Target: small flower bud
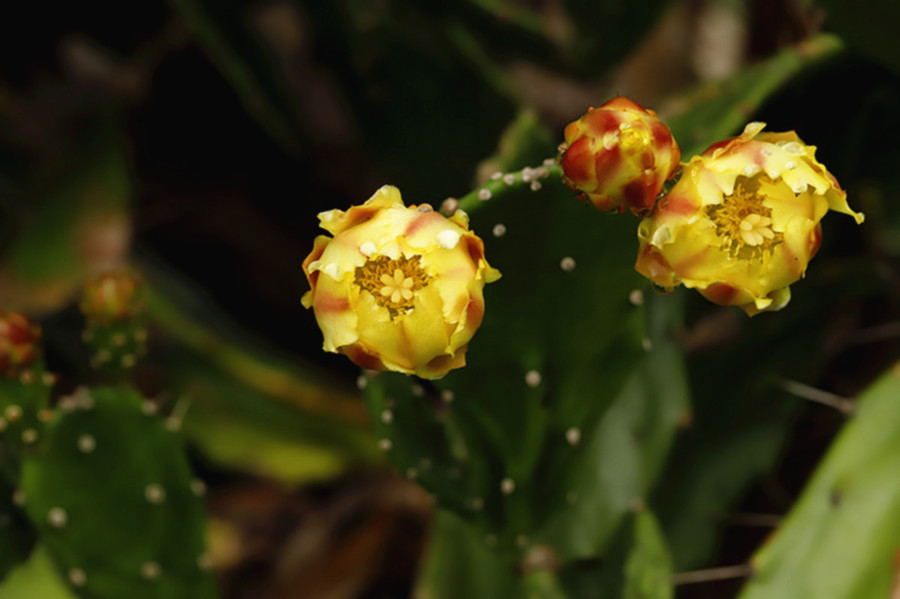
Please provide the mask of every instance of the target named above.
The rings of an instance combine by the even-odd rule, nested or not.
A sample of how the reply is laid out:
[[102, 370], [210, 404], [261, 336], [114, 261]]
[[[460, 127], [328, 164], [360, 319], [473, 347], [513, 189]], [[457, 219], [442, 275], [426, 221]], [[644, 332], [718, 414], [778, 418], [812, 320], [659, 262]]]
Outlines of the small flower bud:
[[41, 333], [40, 328], [32, 323], [23, 314], [0, 310], [0, 376], [16, 377], [21, 369], [28, 366], [39, 356], [40, 352], [38, 344]]
[[80, 305], [80, 309], [89, 322], [97, 324], [107, 324], [115, 321], [132, 319], [143, 310], [143, 304], [140, 281], [134, 276], [125, 272], [108, 272], [90, 280], [86, 283]]
[[617, 97], [598, 108], [590, 110], [579, 119], [569, 124], [565, 130], [565, 147], [560, 160], [565, 182], [584, 200], [589, 200], [597, 209], [605, 211], [617, 209], [622, 213], [627, 207], [637, 216], [647, 215], [652, 209], [665, 181], [674, 176], [679, 166], [680, 150], [668, 127], [658, 119], [654, 111], [645, 109], [627, 98]]

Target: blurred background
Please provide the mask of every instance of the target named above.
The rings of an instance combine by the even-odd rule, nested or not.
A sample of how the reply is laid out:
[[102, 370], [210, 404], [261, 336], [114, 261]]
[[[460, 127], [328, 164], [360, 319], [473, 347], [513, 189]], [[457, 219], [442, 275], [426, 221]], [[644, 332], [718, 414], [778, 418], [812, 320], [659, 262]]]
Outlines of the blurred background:
[[[565, 124], [619, 94], [675, 120], [698, 102], [728, 93], [732, 118], [723, 134], [736, 134], [747, 120], [764, 120], [771, 130], [796, 130], [842, 183], [853, 207], [867, 213], [866, 225], [831, 222], [823, 251], [832, 261], [810, 271], [811, 280], [841, 280], [841, 296], [796, 297], [790, 309], [807, 314], [792, 330], [815, 332], [795, 352], [810, 352], [801, 364], [826, 389], [851, 397], [900, 356], [900, 191], [900, 44], [894, 30], [900, 18], [894, 1], [788, 0], [466, 0], [425, 4], [408, 0], [135, 1], [126, 3], [15, 3], [5, 7], [0, 32], [0, 307], [25, 312], [43, 325], [48, 368], [61, 374], [56, 394], [96, 379], [80, 343], [81, 318], [76, 303], [85, 278], [108, 269], [130, 268], [148, 282], [149, 355], [135, 369], [135, 385], [168, 409], [182, 411], [194, 470], [206, 483], [210, 550], [224, 598], [388, 598], [414, 595], [429, 538], [433, 500], [416, 485], [393, 473], [379, 452], [357, 386], [358, 370], [343, 357], [323, 353], [314, 317], [299, 304], [307, 286], [300, 265], [317, 233], [317, 212], [361, 203], [384, 183], [399, 186], [407, 202], [433, 204], [465, 194], [497, 170], [534, 165], [555, 154]], [[760, 402], [744, 415], [727, 414], [728, 384], [708, 379], [695, 386], [695, 424], [741, 419], [750, 427], [739, 477], [722, 464], [714, 475], [728, 491], [710, 508], [690, 504], [681, 468], [716, 440], [688, 435], [678, 441], [661, 484], [663, 526], [670, 539], [685, 539], [676, 572], [744, 563], [786, 512], [843, 421], [842, 413], [799, 401], [786, 408]], [[738, 310], [718, 310], [686, 294], [688, 316], [680, 340], [694, 369], [768, 354], [781, 322], [762, 315], [749, 324]], [[679, 599], [735, 597], [740, 579], [678, 586]], [[699, 140], [707, 137], [701, 114], [691, 124]]]

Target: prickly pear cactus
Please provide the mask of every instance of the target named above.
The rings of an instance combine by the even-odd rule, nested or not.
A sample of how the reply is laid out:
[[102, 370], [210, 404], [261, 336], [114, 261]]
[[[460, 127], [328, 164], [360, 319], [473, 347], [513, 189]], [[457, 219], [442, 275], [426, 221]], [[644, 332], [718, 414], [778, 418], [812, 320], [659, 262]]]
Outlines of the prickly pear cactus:
[[142, 282], [128, 272], [108, 272], [88, 281], [85, 286], [80, 308], [85, 317], [86, 325], [82, 336], [91, 351], [90, 363], [92, 367], [108, 374], [121, 375], [128, 372], [146, 352], [147, 334], [143, 316], [144, 306]]
[[31, 552], [36, 542], [36, 535], [20, 508], [14, 504], [15, 489], [2, 478], [0, 478], [0, 581], [4, 578], [13, 567], [25, 559]]
[[523, 174], [536, 185], [521, 185], [521, 173], [495, 179], [493, 185], [510, 185], [494, 198], [463, 206], [472, 214], [473, 229], [484, 234], [487, 255], [503, 275], [503, 283], [486, 291], [487, 310], [476, 342], [470, 345], [466, 367], [432, 383], [386, 373], [361, 378], [382, 448], [397, 467], [435, 495], [440, 505], [455, 512], [481, 529], [484, 541], [510, 556], [522, 555], [535, 545], [548, 544], [564, 560], [600, 555], [622, 516], [639, 504], [686, 407], [680, 358], [668, 345], [669, 303], [658, 303], [631, 264], [636, 244], [633, 230], [579, 203], [557, 178], [541, 177], [547, 166]]
[[80, 596], [93, 599], [157, 597], [199, 599], [217, 596], [204, 551], [203, 484], [193, 478], [179, 438], [166, 421], [154, 415], [136, 391], [125, 388], [102, 388], [91, 391], [83, 390], [62, 401], [53, 420], [48, 423], [44, 451], [23, 460], [19, 498], [47, 549], [71, 586]]
[[45, 371], [39, 345], [41, 330], [21, 314], [0, 310], [0, 477], [5, 477], [7, 484], [15, 485], [19, 475], [19, 464], [24, 456], [32, 454], [40, 447], [46, 421], [53, 416], [49, 408], [49, 390], [56, 378]]
[[[677, 428], [691, 419], [682, 354], [672, 339], [682, 311], [678, 294], [660, 299], [633, 267], [638, 243], [632, 225], [578, 203], [561, 181], [553, 160], [515, 172], [510, 164], [457, 203], [470, 215], [471, 228], [485, 239], [485, 255], [504, 276], [499, 283], [485, 288], [485, 320], [468, 350], [467, 366], [431, 383], [393, 374], [367, 373], [359, 379], [375, 422], [380, 448], [406, 477], [419, 481], [454, 518], [441, 520], [468, 528], [483, 546], [494, 548], [493, 572], [515, 565], [529, 584], [544, 581], [533, 589], [540, 596], [561, 596], [547, 572], [552, 572], [571, 596], [607, 596], [671, 597], [671, 561], [654, 516], [644, 499], [659, 473]], [[713, 132], [735, 128], [740, 117], [735, 102], [751, 96], [756, 103], [799, 66], [796, 55], [786, 54], [711, 95], [693, 97], [689, 110], [672, 119], [672, 129], [684, 143], [685, 160], [715, 140]], [[437, 567], [427, 570], [419, 588], [429, 597], [448, 597], [443, 582], [461, 588], [453, 575]], [[603, 567], [586, 569], [573, 566], [604, 559]], [[528, 568], [535, 555], [544, 556], [538, 569]], [[452, 200], [442, 205], [449, 216], [458, 204]], [[475, 589], [480, 577], [474, 565], [471, 580]], [[471, 534], [458, 535], [470, 543]]]
[[41, 365], [36, 364], [17, 378], [0, 380], [0, 464], [8, 482], [14, 482], [18, 477], [18, 466], [22, 458], [36, 452], [42, 443], [46, 423], [52, 416], [52, 412], [48, 409], [49, 387], [52, 383], [54, 376], [44, 372]]

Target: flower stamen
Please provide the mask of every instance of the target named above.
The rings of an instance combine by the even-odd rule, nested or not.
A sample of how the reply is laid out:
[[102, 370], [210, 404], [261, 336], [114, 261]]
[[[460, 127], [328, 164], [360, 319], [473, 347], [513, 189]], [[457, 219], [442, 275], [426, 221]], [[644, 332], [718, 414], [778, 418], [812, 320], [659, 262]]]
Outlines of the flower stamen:
[[747, 244], [753, 246], [761, 245], [765, 239], [774, 239], [774, 233], [770, 227], [773, 219], [764, 217], [757, 213], [752, 213], [743, 219], [739, 225], [741, 238]]
[[722, 241], [722, 247], [734, 258], [750, 259], [759, 258], [765, 253], [769, 252], [782, 241], [782, 234], [772, 230], [771, 209], [764, 205], [762, 195], [758, 192], [761, 181], [769, 179], [762, 174], [750, 177], [739, 176], [732, 194], [724, 197], [721, 203], [704, 207], [706, 215], [715, 226], [716, 234]]
[[356, 268], [354, 282], [362, 289], [372, 294], [378, 304], [389, 309], [392, 318], [399, 314], [409, 312], [414, 306], [415, 292], [428, 285], [430, 278], [421, 267], [421, 256], [417, 255], [410, 258], [402, 257], [396, 260], [383, 256], [378, 256], [367, 261], [363, 266]]
[[412, 277], [407, 277], [401, 269], [396, 268], [392, 277], [386, 274], [381, 276], [381, 282], [385, 284], [380, 291], [381, 296], [387, 297], [389, 296], [392, 303], [399, 303], [401, 298], [409, 301], [412, 297], [411, 289], [414, 283]]

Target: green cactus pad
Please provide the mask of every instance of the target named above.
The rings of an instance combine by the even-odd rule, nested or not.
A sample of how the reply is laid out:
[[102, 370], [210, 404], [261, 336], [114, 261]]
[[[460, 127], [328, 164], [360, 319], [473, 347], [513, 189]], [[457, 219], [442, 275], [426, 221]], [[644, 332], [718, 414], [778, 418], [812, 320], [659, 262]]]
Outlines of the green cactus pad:
[[627, 559], [625, 570], [625, 585], [623, 599], [671, 599], [674, 593], [671, 581], [672, 565], [666, 544], [656, 519], [651, 512], [644, 510], [637, 514], [634, 521], [634, 544]]
[[14, 500], [15, 490], [0, 477], [0, 580], [3, 580], [10, 570], [28, 557], [34, 547], [36, 540], [35, 532]]
[[52, 414], [47, 410], [49, 399], [49, 390], [53, 383], [54, 377], [45, 372], [42, 364], [38, 362], [19, 374], [16, 378], [0, 378], [0, 477], [14, 487], [18, 485], [20, 463], [23, 456], [33, 453], [43, 444], [45, 422]]
[[80, 596], [92, 599], [150, 598], [203, 599], [217, 596], [204, 551], [204, 512], [199, 494], [203, 488], [194, 481], [179, 437], [168, 429], [164, 421], [142, 410], [143, 400], [134, 389], [103, 388], [89, 392], [85, 390], [65, 402], [48, 428], [46, 452], [23, 462], [21, 487], [25, 494], [25, 509], [63, 575]]
[[[431, 384], [390, 373], [366, 377], [365, 392], [381, 447], [399, 470], [435, 494], [441, 505], [477, 524], [485, 537], [511, 555], [522, 555], [536, 543], [549, 542], [563, 559], [602, 555], [605, 543], [633, 502], [641, 499], [658, 468], [687, 403], [679, 354], [670, 347], [668, 327], [678, 301], [654, 302], [644, 280], [633, 269], [637, 222], [629, 215], [605, 215], [581, 203], [559, 181], [536, 174], [538, 184], [508, 191], [500, 199], [484, 201], [472, 215], [472, 228], [485, 239], [487, 259], [504, 274], [501, 283], [487, 287], [485, 321], [468, 348], [467, 366]], [[658, 315], [661, 323], [647, 321], [650, 304], [670, 312]]]
[[91, 352], [90, 363], [92, 367], [110, 374], [123, 374], [129, 372], [138, 360], [146, 354], [147, 332], [140, 320], [123, 320], [104, 324], [88, 325], [83, 333], [83, 337]]

